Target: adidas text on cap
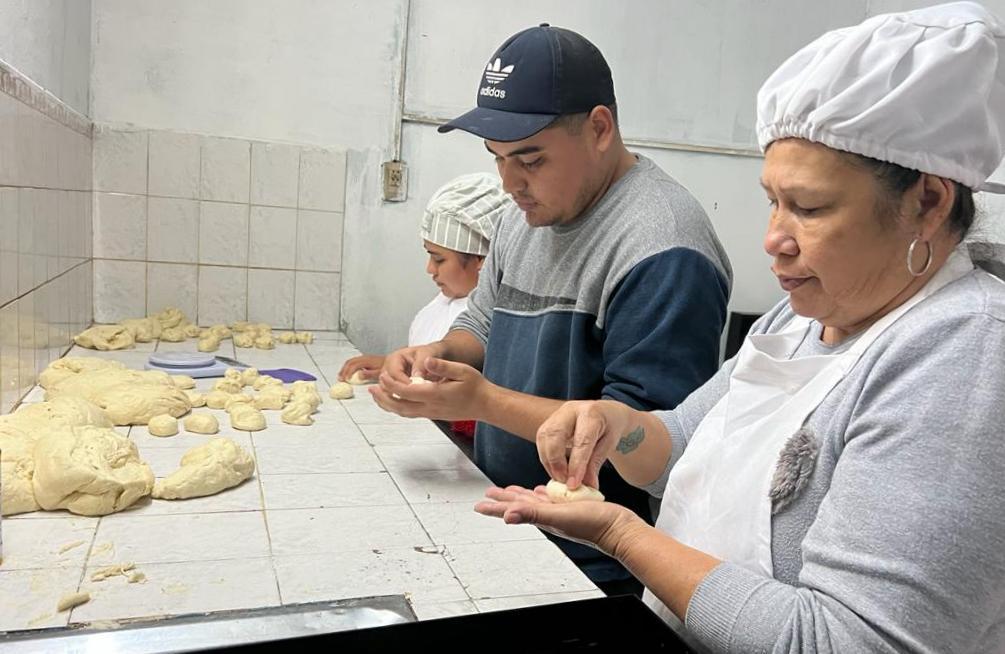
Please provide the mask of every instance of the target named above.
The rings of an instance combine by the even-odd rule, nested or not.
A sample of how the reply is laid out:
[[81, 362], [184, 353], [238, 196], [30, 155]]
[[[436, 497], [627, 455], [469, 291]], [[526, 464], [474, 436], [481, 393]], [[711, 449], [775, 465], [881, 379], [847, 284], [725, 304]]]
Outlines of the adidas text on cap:
[[602, 54], [590, 41], [572, 31], [543, 24], [522, 31], [509, 38], [492, 56], [482, 73], [477, 98], [477, 107], [440, 127], [438, 131], [443, 132], [460, 129], [491, 141], [510, 142], [530, 137], [553, 123], [559, 116], [587, 112], [599, 105], [612, 106], [615, 100], [611, 71]]

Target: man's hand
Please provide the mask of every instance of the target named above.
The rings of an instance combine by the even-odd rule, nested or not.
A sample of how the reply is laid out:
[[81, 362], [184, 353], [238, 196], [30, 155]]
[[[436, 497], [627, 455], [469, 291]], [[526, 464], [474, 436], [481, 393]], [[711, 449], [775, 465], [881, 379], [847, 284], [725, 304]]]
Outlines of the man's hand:
[[359, 372], [361, 378], [367, 381], [376, 381], [384, 365], [385, 357], [380, 355], [361, 355], [350, 359], [345, 362], [338, 374], [339, 381], [347, 381], [354, 373]]
[[426, 369], [426, 361], [433, 356], [439, 358], [445, 356], [446, 350], [446, 345], [442, 340], [430, 344], [403, 348], [393, 352], [385, 357], [381, 375], [385, 375], [402, 384], [408, 384], [411, 376], [419, 376], [432, 381], [436, 378]]
[[[422, 369], [428, 377], [416, 373], [418, 365], [407, 360], [403, 353], [403, 366], [400, 371], [408, 370], [411, 374], [404, 374], [404, 379], [389, 373], [387, 365], [379, 378], [379, 385], [368, 388], [379, 406], [385, 410], [406, 417], [422, 417], [431, 419], [452, 421], [484, 419], [484, 409], [496, 387], [485, 379], [480, 372], [468, 365], [426, 356], [422, 358]], [[423, 377], [430, 383], [412, 383], [410, 376]]]

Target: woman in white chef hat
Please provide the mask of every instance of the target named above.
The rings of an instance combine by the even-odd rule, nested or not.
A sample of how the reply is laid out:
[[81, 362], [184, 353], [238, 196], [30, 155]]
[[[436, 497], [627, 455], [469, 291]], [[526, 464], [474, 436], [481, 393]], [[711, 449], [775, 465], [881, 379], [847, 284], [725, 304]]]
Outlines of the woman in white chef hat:
[[655, 529], [623, 507], [603, 502], [551, 503], [543, 489], [490, 489], [475, 510], [514, 523], [531, 523], [593, 545], [622, 561], [647, 587], [648, 604], [700, 650], [719, 652], [1005, 652], [1005, 284], [975, 265], [962, 242], [974, 218], [973, 190], [1003, 190], [987, 181], [1005, 152], [1005, 33], [999, 20], [975, 3], [957, 3], [871, 18], [860, 25], [827, 33], [790, 58], [768, 79], [758, 94], [758, 136], [765, 155], [761, 181], [771, 206], [764, 246], [787, 297], [757, 323], [736, 357], [673, 411], [644, 413], [612, 401], [567, 403], [544, 424], [536, 437], [541, 458], [552, 477], [573, 487], [596, 484], [599, 465], [609, 458], [624, 478], [663, 499]]
[[[503, 191], [498, 175], [478, 172], [459, 176], [438, 189], [429, 200], [420, 227], [420, 235], [428, 255], [426, 270], [439, 289], [438, 294], [416, 314], [409, 329], [408, 346], [421, 345], [442, 339], [458, 316], [467, 306], [467, 297], [477, 284], [479, 273], [500, 216], [513, 205], [511, 198]], [[383, 355], [364, 355], [347, 360], [338, 374], [340, 379], [347, 380], [358, 371], [363, 380], [376, 380], [383, 365]]]

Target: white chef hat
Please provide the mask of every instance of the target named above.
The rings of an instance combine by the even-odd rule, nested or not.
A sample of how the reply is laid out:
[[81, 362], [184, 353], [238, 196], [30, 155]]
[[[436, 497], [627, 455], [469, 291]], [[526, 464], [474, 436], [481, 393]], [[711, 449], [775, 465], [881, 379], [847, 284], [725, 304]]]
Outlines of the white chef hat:
[[489, 253], [489, 244], [500, 216], [513, 205], [511, 198], [502, 190], [499, 177], [486, 173], [472, 173], [455, 178], [436, 191], [427, 205], [420, 228], [422, 239], [458, 252], [484, 256]]
[[1001, 21], [976, 2], [955, 2], [912, 11], [874, 16], [858, 25], [825, 33], [784, 62], [765, 82], [757, 96], [757, 134], [762, 151], [774, 140], [796, 137], [954, 180], [972, 189], [1005, 193], [1005, 186], [986, 181], [1005, 156], [1005, 34]]

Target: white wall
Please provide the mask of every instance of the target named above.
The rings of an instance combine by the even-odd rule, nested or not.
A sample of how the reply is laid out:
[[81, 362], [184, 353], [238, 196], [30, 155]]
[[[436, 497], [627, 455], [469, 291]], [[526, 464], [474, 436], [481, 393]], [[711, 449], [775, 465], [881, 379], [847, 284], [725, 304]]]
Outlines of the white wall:
[[90, 61], [90, 25], [91, 0], [3, 0], [0, 4], [0, 58], [82, 114], [88, 115]]
[[369, 0], [362, 2], [307, 0], [93, 0], [94, 63], [92, 76], [93, 114], [95, 122], [253, 139], [333, 146], [388, 148], [398, 92], [396, 81], [400, 76], [398, 51], [401, 38], [405, 4], [403, 0]]
[[[764, 311], [782, 296], [761, 246], [768, 207], [757, 182], [761, 160], [756, 157], [686, 151], [688, 145], [753, 150], [754, 96], [761, 83], [783, 59], [828, 29], [856, 23], [871, 15], [933, 4], [924, 0], [849, 0], [841, 3], [795, 0], [724, 0], [716, 2], [637, 0], [629, 6], [597, 0], [514, 0], [504, 3], [463, 0], [412, 0], [410, 14], [404, 113], [417, 120], [446, 120], [473, 106], [480, 68], [499, 44], [517, 30], [543, 22], [575, 29], [597, 43], [612, 66], [624, 134], [629, 139], [662, 141], [670, 149], [630, 148], [652, 158], [693, 192], [706, 208], [733, 263], [735, 279], [731, 310]], [[409, 168], [409, 199], [403, 204], [380, 204], [375, 166], [380, 157], [351, 159], [347, 185], [346, 246], [343, 274], [343, 319], [352, 340], [365, 351], [384, 351], [404, 344], [410, 318], [436, 291], [426, 276], [417, 230], [426, 198], [449, 177], [471, 170], [492, 170], [492, 163], [478, 138], [464, 134], [437, 135], [435, 126], [416, 122], [404, 126], [402, 156]], [[985, 5], [1005, 17], [1005, 0], [988, 0]]]

